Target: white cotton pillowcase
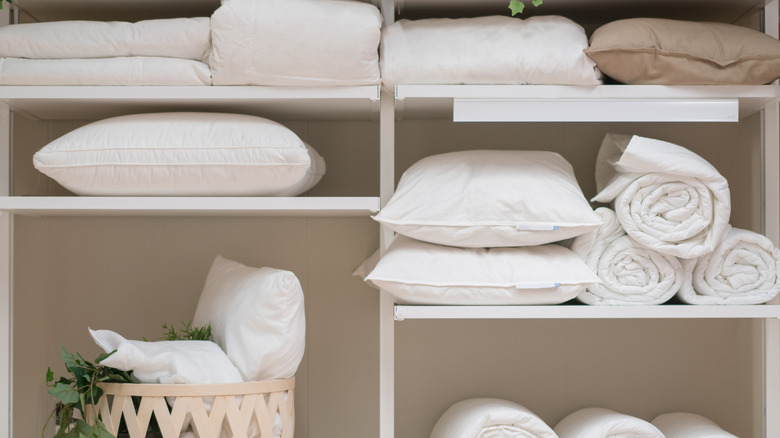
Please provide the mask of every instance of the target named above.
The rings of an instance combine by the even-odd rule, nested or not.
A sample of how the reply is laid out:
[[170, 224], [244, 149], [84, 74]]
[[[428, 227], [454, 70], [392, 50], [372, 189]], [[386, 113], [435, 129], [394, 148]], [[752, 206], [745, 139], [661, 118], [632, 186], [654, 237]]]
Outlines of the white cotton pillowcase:
[[305, 346], [305, 316], [303, 292], [299, 281], [293, 272], [265, 267], [256, 269], [217, 255], [212, 265], [198, 303], [193, 322], [194, 326], [211, 325], [213, 339], [225, 352], [247, 381], [258, 381], [293, 377], [303, 357]]
[[594, 62], [582, 51], [589, 46], [584, 28], [569, 19], [558, 16], [541, 16], [524, 19], [502, 16], [447, 19], [400, 20], [383, 28], [380, 61], [383, 86], [390, 89], [399, 84], [550, 84], [595, 85], [602, 83]]
[[266, 0], [262, 1], [228, 1], [216, 10], [211, 19], [213, 48], [209, 59], [215, 85], [327, 86], [377, 85], [380, 81], [378, 59], [378, 49], [381, 33], [382, 17], [378, 9], [371, 4], [354, 1], [312, 0]]
[[570, 164], [558, 153], [543, 151], [475, 150], [448, 153], [426, 157], [413, 165], [402, 175], [396, 191], [387, 204], [374, 218], [385, 226], [405, 236], [432, 243], [462, 247], [504, 247], [537, 245], [564, 240], [599, 228], [601, 222], [582, 193]]
[[598, 278], [584, 263], [580, 258], [568, 249], [555, 244], [518, 248], [463, 248], [444, 246], [426, 243], [398, 235], [366, 279], [377, 287], [393, 295], [397, 302], [409, 304], [456, 305], [483, 305], [558, 304], [574, 298], [587, 287], [599, 282]]
[[491, 398], [475, 398], [461, 401], [454, 404], [444, 412], [435, 425], [430, 438], [558, 438], [553, 430], [533, 412], [520, 404], [506, 400]]
[[98, 121], [77, 129], [55, 140], [36, 153], [33, 160], [36, 168], [76, 194], [85, 195], [137, 196], [295, 196], [314, 186], [325, 172], [325, 161], [288, 128], [267, 119], [249, 115], [214, 113], [161, 113], [123, 116]]
[[0, 57], [8, 57], [38, 59], [89, 58], [132, 57], [134, 56], [179, 58], [206, 61], [211, 49], [210, 34], [210, 19], [206, 17], [145, 20], [137, 22], [67, 21], [17, 24], [0, 27]]
[[140, 383], [175, 384], [198, 384], [231, 383], [243, 381], [241, 374], [218, 345], [210, 341], [162, 341], [152, 342], [129, 340], [110, 330], [95, 330], [89, 329], [90, 333], [95, 342], [107, 353], [117, 351], [100, 363], [104, 365], [126, 371], [133, 371], [133, 375]]
[[658, 415], [651, 423], [663, 433], [665, 438], [737, 438], [736, 436], [724, 430], [713, 421], [705, 417], [693, 413], [677, 412]]
[[664, 438], [663, 433], [650, 423], [642, 419], [604, 408], [592, 407], [581, 409], [570, 414], [559, 422], [553, 429], [559, 438]]

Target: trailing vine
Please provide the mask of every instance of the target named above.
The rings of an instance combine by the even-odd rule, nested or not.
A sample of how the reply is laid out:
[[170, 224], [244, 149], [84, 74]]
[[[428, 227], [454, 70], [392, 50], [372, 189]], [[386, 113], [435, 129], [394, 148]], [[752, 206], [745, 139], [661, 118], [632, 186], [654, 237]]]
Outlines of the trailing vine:
[[[510, 0], [509, 7], [511, 11], [511, 15], [514, 16], [524, 11], [525, 5], [522, 0]], [[540, 6], [543, 2], [543, 0], [530, 0], [534, 7]]]

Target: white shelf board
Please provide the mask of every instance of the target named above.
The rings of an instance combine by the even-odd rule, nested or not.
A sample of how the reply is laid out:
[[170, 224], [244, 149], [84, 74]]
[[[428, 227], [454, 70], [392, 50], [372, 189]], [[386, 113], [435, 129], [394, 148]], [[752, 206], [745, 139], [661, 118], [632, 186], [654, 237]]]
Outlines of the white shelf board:
[[10, 109], [41, 120], [94, 120], [126, 114], [175, 111], [232, 112], [257, 115], [277, 120], [306, 119], [338, 120], [343, 119], [369, 120], [378, 118], [379, 86], [319, 87], [218, 86], [0, 86], [0, 102], [8, 105]]
[[757, 319], [780, 318], [780, 305], [728, 306], [715, 306], [677, 305], [670, 304], [654, 306], [597, 306], [575, 305], [525, 306], [437, 306], [415, 305], [396, 305], [394, 311], [395, 320], [400, 321], [411, 319], [667, 319], [682, 318], [691, 319], [714, 318], [744, 318]]
[[26, 216], [367, 216], [379, 210], [379, 197], [96, 197], [64, 196], [62, 197], [0, 197], [0, 210]]
[[[526, 102], [543, 101], [554, 113], [556, 104], [560, 105], [560, 113], [565, 113], [572, 102], [607, 104], [613, 104], [618, 108], [625, 108], [627, 103], [633, 103], [640, 107], [642, 102], [665, 102], [690, 103], [694, 105], [733, 100], [738, 102], [740, 120], [763, 109], [768, 103], [776, 101], [780, 98], [780, 86], [774, 85], [748, 86], [706, 86], [616, 85], [582, 86], [551, 85], [397, 85], [396, 90], [396, 117], [400, 119], [405, 118], [453, 118], [453, 106], [456, 101], [465, 101], [496, 102], [497, 105], [508, 102]], [[580, 121], [592, 121], [591, 116], [586, 113]], [[651, 121], [644, 115], [636, 121]], [[656, 121], [669, 121], [665, 115]], [[631, 114], [625, 114], [627, 119], [631, 119]], [[575, 117], [568, 121], [578, 121]]]

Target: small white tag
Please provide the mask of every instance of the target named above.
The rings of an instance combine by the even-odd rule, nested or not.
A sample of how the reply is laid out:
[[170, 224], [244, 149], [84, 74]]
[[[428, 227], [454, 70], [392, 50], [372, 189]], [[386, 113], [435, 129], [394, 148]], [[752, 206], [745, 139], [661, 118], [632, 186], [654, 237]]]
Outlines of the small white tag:
[[556, 288], [560, 287], [560, 283], [541, 283], [543, 282], [536, 283], [528, 282], [530, 283], [516, 284], [515, 287], [517, 289], [537, 289], [552, 288]]
[[516, 230], [519, 231], [554, 231], [558, 230], [558, 226], [554, 226], [538, 225], [539, 226], [531, 225], [516, 225]]

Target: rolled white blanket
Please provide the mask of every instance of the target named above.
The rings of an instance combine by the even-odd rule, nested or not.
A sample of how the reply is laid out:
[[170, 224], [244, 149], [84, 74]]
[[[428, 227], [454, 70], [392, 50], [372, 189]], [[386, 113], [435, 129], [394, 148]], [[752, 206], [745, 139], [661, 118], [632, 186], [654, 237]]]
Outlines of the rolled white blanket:
[[582, 302], [592, 305], [647, 305], [660, 304], [667, 301], [675, 295], [683, 284], [684, 274], [680, 261], [674, 257], [662, 254], [639, 244], [627, 235], [621, 226], [614, 211], [604, 206], [595, 210], [604, 223], [595, 233], [591, 233], [575, 238], [571, 245], [571, 249], [582, 258], [600, 279], [601, 283], [591, 285], [576, 297]]
[[461, 401], [454, 404], [444, 412], [437, 422], [431, 434], [431, 438], [557, 438], [555, 432], [543, 421], [536, 415], [522, 405], [506, 400], [490, 398], [476, 398]]
[[671, 143], [637, 136], [606, 134], [597, 158], [596, 179], [598, 194], [593, 200], [599, 202], [612, 202], [618, 218], [626, 233], [642, 245], [661, 253], [682, 258], [695, 258], [712, 251], [721, 240], [728, 227], [731, 208], [729, 187], [725, 178], [708, 162], [689, 150]]
[[780, 291], [780, 280], [777, 275], [780, 270], [780, 250], [765, 236], [748, 230], [731, 228], [718, 246], [710, 253], [696, 259], [682, 261], [687, 278], [677, 296], [686, 303], [707, 305], [724, 304], [757, 304], [764, 303], [774, 298]]
[[696, 414], [680, 412], [661, 414], [652, 421], [652, 424], [662, 431], [666, 438], [737, 438], [736, 436], [724, 430], [713, 421], [705, 417]]
[[559, 438], [594, 438], [617, 437], [646, 438], [664, 438], [663, 434], [657, 427], [642, 419], [603, 408], [592, 407], [578, 410], [567, 416], [556, 425], [554, 429]]

